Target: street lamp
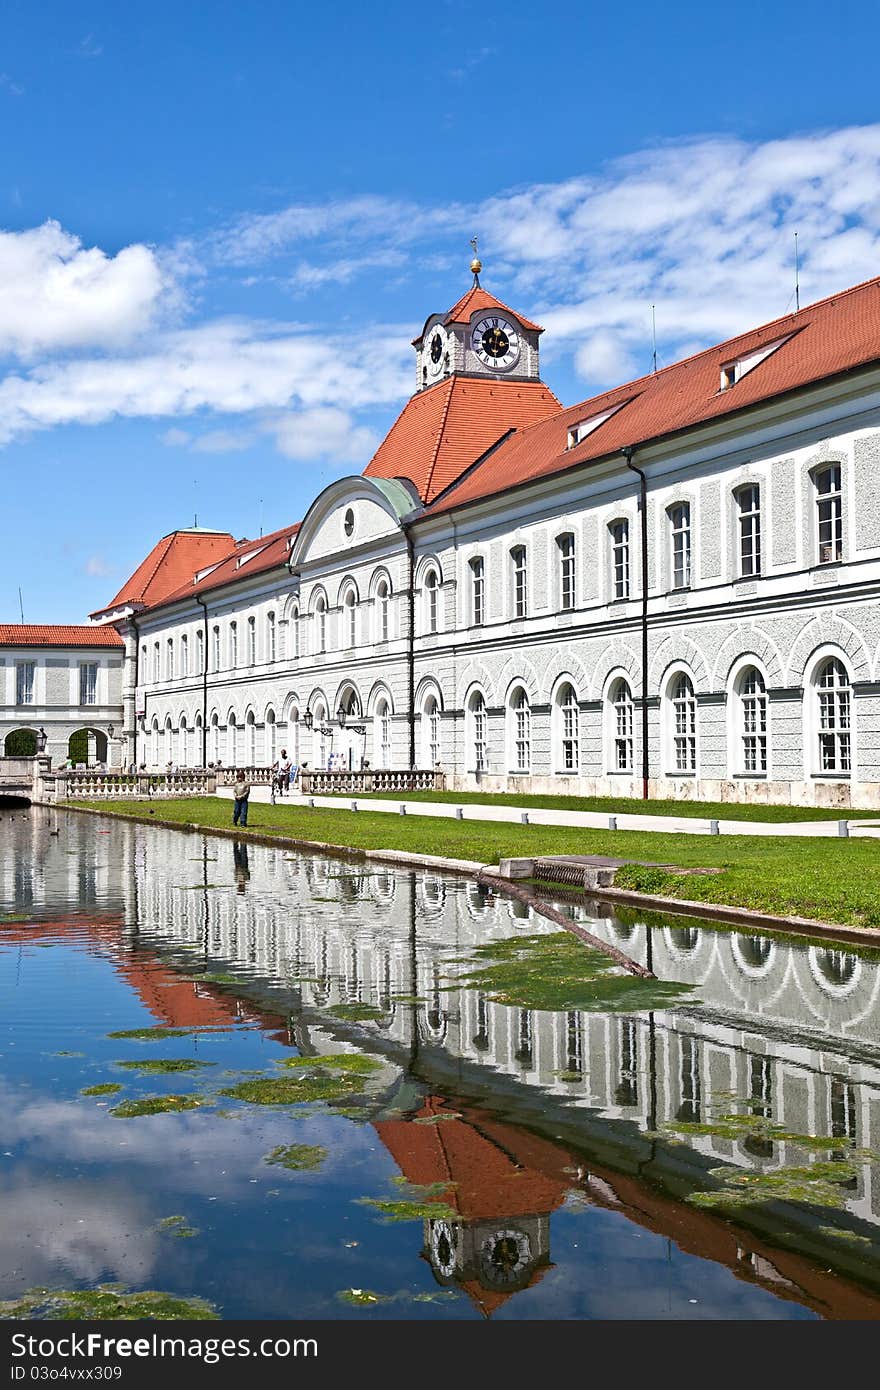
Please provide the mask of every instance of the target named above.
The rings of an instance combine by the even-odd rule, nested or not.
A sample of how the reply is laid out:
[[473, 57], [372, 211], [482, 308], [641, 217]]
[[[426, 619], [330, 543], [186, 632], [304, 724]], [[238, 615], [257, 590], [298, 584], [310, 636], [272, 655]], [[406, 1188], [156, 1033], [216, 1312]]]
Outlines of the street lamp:
[[47, 735], [44, 728], [41, 726], [37, 734], [36, 738], [37, 754], [44, 754], [47, 742]]

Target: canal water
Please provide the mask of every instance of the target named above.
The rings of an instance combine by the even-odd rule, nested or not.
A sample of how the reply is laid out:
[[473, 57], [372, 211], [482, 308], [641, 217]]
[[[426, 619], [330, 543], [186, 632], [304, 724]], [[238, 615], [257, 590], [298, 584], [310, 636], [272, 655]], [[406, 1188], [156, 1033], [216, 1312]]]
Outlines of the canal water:
[[0, 814], [0, 1315], [49, 1316], [70, 1292], [116, 1285], [121, 1296], [146, 1290], [205, 1302], [219, 1317], [360, 1319], [873, 1318], [880, 1316], [880, 973], [873, 953], [784, 938], [737, 933], [681, 918], [612, 916], [600, 904], [565, 908], [592, 931], [653, 968], [661, 985], [633, 981], [515, 900], [465, 881], [36, 808]]

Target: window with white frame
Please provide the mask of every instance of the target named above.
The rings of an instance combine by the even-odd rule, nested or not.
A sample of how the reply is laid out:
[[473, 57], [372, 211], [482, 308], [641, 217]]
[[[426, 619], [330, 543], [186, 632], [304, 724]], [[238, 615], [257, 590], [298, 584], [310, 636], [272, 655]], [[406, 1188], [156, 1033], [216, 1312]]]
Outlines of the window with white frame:
[[97, 701], [97, 676], [98, 670], [97, 663], [82, 663], [79, 668], [79, 705], [94, 705]]
[[389, 641], [389, 585], [387, 579], [381, 578], [376, 589], [376, 641], [381, 643]]
[[676, 589], [689, 587], [691, 582], [691, 536], [690, 505], [684, 502], [673, 505], [668, 511], [670, 530], [672, 587]]
[[697, 736], [696, 703], [693, 685], [688, 675], [682, 672], [674, 676], [670, 690], [670, 700], [672, 716], [672, 737], [673, 771], [679, 773], [694, 773], [696, 769], [696, 740]]
[[314, 609], [315, 629], [315, 652], [320, 655], [327, 651], [327, 612], [326, 601], [323, 595], [319, 595], [316, 600]]
[[211, 760], [216, 764], [220, 757], [220, 733], [219, 718], [216, 713], [212, 715], [210, 729], [210, 754]]
[[575, 539], [573, 534], [569, 532], [557, 537], [559, 572], [559, 593], [560, 599], [559, 606], [562, 611], [571, 611], [576, 605], [576, 578], [575, 555]]
[[481, 692], [475, 690], [468, 702], [468, 712], [470, 729], [469, 748], [471, 767], [476, 772], [484, 772], [487, 766], [487, 718], [485, 701]]
[[841, 561], [843, 557], [842, 532], [842, 486], [841, 467], [839, 463], [833, 463], [816, 470], [813, 476], [814, 481], [817, 515], [818, 563], [823, 564]]
[[472, 559], [469, 566], [471, 575], [471, 623], [474, 627], [483, 625], [485, 620], [485, 581], [484, 558], [479, 556]]
[[559, 689], [556, 696], [555, 709], [558, 731], [558, 769], [560, 773], [577, 773], [579, 764], [579, 707], [576, 693], [572, 685], [566, 681]]
[[253, 712], [249, 712], [246, 721], [247, 762], [250, 767], [255, 766], [257, 761], [256, 752], [256, 724]]
[[178, 760], [181, 767], [185, 767], [189, 766], [191, 762], [189, 744], [189, 732], [187, 721], [185, 716], [181, 716], [179, 728], [179, 737]]
[[236, 718], [234, 714], [230, 714], [228, 718], [227, 735], [227, 761], [235, 768], [238, 764], [239, 757], [238, 738], [238, 730]]
[[238, 664], [238, 633], [237, 622], [234, 620], [230, 622], [229, 633], [229, 664], [230, 668], [236, 668]]
[[610, 698], [612, 729], [612, 771], [619, 773], [632, 773], [634, 764], [633, 725], [634, 725], [632, 692], [626, 678], [620, 677], [614, 681], [610, 691]]
[[424, 585], [425, 596], [424, 603], [424, 617], [425, 629], [429, 634], [438, 632], [439, 606], [438, 600], [439, 594], [439, 578], [436, 570], [430, 567], [425, 574]]
[[356, 596], [353, 589], [349, 589], [346, 593], [343, 604], [344, 610], [344, 629], [346, 636], [346, 646], [353, 649], [356, 645], [356, 621], [357, 617]]
[[248, 665], [252, 667], [256, 665], [256, 620], [254, 616], [250, 616], [248, 620]]
[[527, 614], [527, 579], [526, 548], [522, 544], [512, 548], [510, 552], [512, 595], [512, 616], [516, 619], [526, 618]]
[[204, 644], [204, 636], [203, 632], [200, 628], [196, 634], [196, 674], [200, 675], [204, 673], [205, 667]]
[[189, 650], [188, 635], [184, 633], [181, 637], [181, 676], [186, 678], [189, 674]]
[[220, 667], [220, 630], [219, 626], [214, 626], [212, 630], [212, 668], [214, 672], [219, 671]]
[[[270, 663], [274, 663], [277, 658], [277, 639], [276, 616], [274, 611], [270, 611], [267, 615], [266, 622], [266, 660]], [[299, 656], [298, 641], [298, 610], [294, 608], [291, 621], [293, 625], [294, 637], [294, 654], [295, 658]]]
[[320, 700], [315, 703], [312, 711], [314, 723], [313, 732], [313, 747], [315, 754], [317, 768], [326, 770], [328, 758], [328, 747], [327, 736], [324, 731], [328, 727], [326, 723], [327, 713], [324, 703]]
[[736, 500], [739, 550], [739, 573], [741, 577], [750, 577], [759, 575], [762, 569], [760, 487], [756, 484], [748, 484], [737, 489], [734, 495]]
[[154, 642], [153, 651], [153, 682], [157, 684], [160, 679], [160, 646], [159, 642]]
[[614, 600], [628, 599], [630, 594], [630, 548], [629, 523], [627, 519], [623, 518], [612, 522], [609, 527], [611, 546], [612, 591]]
[[851, 770], [851, 688], [849, 678], [843, 663], [836, 657], [824, 661], [817, 670], [815, 680], [818, 709], [818, 771], [837, 775], [849, 774]]
[[422, 711], [422, 750], [423, 766], [432, 769], [440, 763], [440, 715], [439, 704], [435, 696], [429, 695], [425, 700]]
[[375, 754], [378, 767], [384, 769], [390, 768], [391, 762], [390, 706], [386, 698], [381, 697], [377, 703], [375, 714]]
[[174, 644], [172, 638], [168, 638], [166, 644], [166, 679], [170, 681], [174, 679]]
[[21, 705], [34, 703], [34, 694], [35, 662], [18, 662], [16, 666], [16, 704]]
[[757, 776], [767, 774], [768, 703], [765, 683], [759, 669], [749, 665], [740, 676], [738, 682], [740, 717], [740, 765], [743, 773]]
[[512, 694], [510, 702], [510, 716], [511, 722], [510, 739], [511, 765], [514, 772], [529, 772], [531, 747], [530, 732], [530, 707], [527, 693], [523, 687], [517, 687]]
[[265, 718], [265, 753], [267, 762], [270, 768], [276, 759], [276, 738], [277, 730], [275, 712], [271, 708], [267, 710]]

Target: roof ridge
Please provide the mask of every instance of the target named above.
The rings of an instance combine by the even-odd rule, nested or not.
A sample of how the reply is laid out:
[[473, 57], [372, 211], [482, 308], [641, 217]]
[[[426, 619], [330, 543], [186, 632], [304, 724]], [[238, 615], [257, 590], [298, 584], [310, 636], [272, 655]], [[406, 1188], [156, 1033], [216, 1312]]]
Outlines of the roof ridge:
[[448, 380], [449, 388], [439, 424], [435, 445], [432, 451], [428, 474], [425, 485], [425, 497], [430, 496], [433, 478], [437, 463], [456, 383], [456, 375], [453, 373]]

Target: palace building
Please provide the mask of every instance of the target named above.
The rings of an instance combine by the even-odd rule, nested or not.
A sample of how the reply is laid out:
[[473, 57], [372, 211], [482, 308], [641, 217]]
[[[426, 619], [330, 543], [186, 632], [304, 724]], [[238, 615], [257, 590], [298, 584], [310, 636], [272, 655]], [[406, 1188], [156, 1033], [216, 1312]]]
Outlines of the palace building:
[[125, 660], [113, 755], [119, 764], [265, 766], [285, 747], [296, 762], [374, 769], [443, 769], [448, 787], [880, 807], [880, 281], [872, 280], [575, 406], [563, 408], [539, 373], [540, 328], [481, 288], [476, 261], [473, 287], [446, 313], [432, 313], [414, 343], [416, 388], [363, 474], [337, 480], [317, 496], [302, 519], [254, 541], [194, 528], [166, 535], [94, 622], [119, 631]]

